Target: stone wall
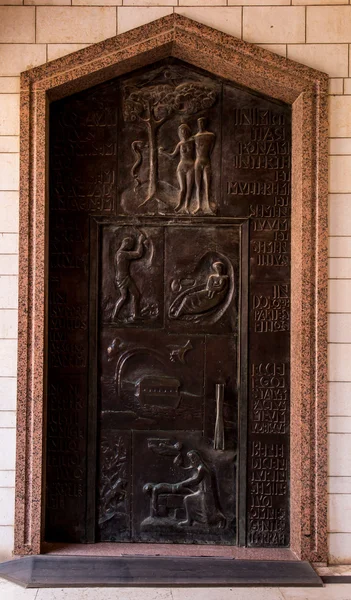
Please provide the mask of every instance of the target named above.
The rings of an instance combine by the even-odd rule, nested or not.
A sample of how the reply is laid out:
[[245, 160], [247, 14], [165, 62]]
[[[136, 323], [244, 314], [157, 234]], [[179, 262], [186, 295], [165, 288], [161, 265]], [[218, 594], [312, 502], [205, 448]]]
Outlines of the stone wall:
[[174, 11], [287, 57], [328, 73], [330, 77], [330, 154], [329, 365], [329, 547], [330, 561], [336, 563], [351, 563], [351, 399], [349, 395], [351, 391], [351, 67], [350, 63], [351, 25], [351, 7], [348, 0], [227, 0], [146, 0], [27, 0], [0, 0], [0, 430], [0, 560], [10, 556], [13, 544], [16, 386], [18, 234], [19, 140], [19, 72], [168, 14]]

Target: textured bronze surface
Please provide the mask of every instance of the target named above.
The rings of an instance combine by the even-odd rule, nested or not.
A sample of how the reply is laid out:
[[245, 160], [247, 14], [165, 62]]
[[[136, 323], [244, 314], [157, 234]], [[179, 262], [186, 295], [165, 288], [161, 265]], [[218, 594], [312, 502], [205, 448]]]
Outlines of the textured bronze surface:
[[50, 105], [50, 208], [46, 473], [46, 541], [127, 541], [225, 544], [270, 547], [289, 546], [290, 218], [290, 107], [251, 93], [171, 58], [131, 75], [118, 78]]

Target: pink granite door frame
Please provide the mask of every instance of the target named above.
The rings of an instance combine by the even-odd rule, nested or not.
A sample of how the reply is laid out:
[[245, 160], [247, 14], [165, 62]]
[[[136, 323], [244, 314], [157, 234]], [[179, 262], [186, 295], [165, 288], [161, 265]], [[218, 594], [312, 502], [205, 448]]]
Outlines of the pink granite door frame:
[[48, 122], [47, 115], [49, 102], [169, 56], [173, 56], [222, 77], [292, 105], [293, 117], [292, 248], [292, 318], [291, 463], [291, 547], [298, 557], [313, 562], [327, 561], [327, 428], [327, 341], [326, 337], [327, 301], [327, 93], [328, 79], [326, 75], [183, 17], [174, 14], [23, 73], [21, 78], [20, 211], [19, 335], [18, 342], [18, 393], [15, 555], [39, 554], [42, 550], [43, 520], [43, 474], [44, 470], [43, 435], [45, 420], [44, 389], [47, 239], [46, 211], [48, 162], [47, 156]]

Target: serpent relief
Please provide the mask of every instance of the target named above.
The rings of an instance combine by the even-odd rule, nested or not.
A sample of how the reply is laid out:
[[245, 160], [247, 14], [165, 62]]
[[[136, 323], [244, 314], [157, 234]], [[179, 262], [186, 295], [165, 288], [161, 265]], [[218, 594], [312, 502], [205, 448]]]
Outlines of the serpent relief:
[[[134, 188], [126, 191], [122, 201], [128, 213], [129, 204], [139, 210], [158, 214], [174, 212], [211, 215], [215, 213], [215, 206], [211, 199], [211, 156], [216, 137], [214, 133], [206, 130], [205, 125], [207, 111], [217, 102], [217, 92], [212, 86], [198, 78], [190, 81], [184, 81], [184, 77], [179, 69], [162, 68], [152, 77], [141, 84], [128, 82], [124, 89], [123, 116], [126, 122], [135, 122], [142, 126], [147, 135], [146, 139], [132, 141], [131, 148], [134, 158], [131, 174], [134, 180]], [[179, 116], [182, 122], [177, 127], [179, 140], [173, 152], [168, 152], [159, 142], [165, 123], [176, 123]], [[179, 153], [180, 159], [175, 173], [166, 179], [160, 176], [159, 167], [160, 156], [175, 158]], [[193, 116], [197, 117], [197, 133], [192, 131]], [[146, 163], [144, 178], [142, 181], [141, 170]], [[194, 181], [196, 190], [193, 195]]]

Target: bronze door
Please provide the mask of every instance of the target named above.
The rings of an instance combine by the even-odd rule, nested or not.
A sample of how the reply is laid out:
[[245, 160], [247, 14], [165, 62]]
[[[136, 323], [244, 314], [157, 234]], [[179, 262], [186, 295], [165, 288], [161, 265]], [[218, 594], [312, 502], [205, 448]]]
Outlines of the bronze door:
[[236, 543], [236, 514], [238, 430], [238, 379], [237, 375], [240, 232], [240, 226], [183, 222], [176, 223], [102, 224], [99, 228], [101, 254], [100, 269], [100, 335], [99, 368], [100, 429], [98, 517], [98, 539], [102, 541], [136, 541], [194, 543]]
[[231, 544], [273, 547], [289, 545], [290, 226], [291, 107], [242, 88], [188, 64], [171, 58], [110, 80], [50, 104], [50, 164], [46, 388], [45, 541], [53, 542], [126, 541]]

